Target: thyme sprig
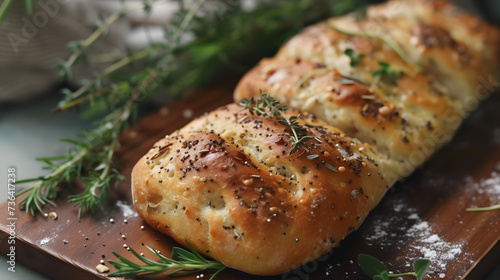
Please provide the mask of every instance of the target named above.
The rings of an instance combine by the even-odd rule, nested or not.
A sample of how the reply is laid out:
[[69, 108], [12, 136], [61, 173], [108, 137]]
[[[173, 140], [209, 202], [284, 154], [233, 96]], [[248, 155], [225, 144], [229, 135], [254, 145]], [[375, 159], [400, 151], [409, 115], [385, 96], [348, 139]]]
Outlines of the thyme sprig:
[[206, 259], [193, 249], [187, 241], [186, 244], [189, 250], [189, 251], [182, 248], [176, 247], [173, 248], [171, 258], [167, 258], [165, 257], [157, 251], [146, 245], [147, 249], [160, 258], [155, 261], [138, 254], [136, 251], [129, 247], [134, 256], [145, 264], [137, 264], [131, 261], [119, 254], [113, 251], [113, 254], [120, 260], [118, 261], [108, 260], [118, 271], [112, 273], [107, 276], [114, 277], [150, 276], [151, 276], [167, 272], [167, 276], [176, 277], [199, 273], [207, 270], [210, 271], [215, 271], [209, 279], [212, 280], [227, 267], [220, 262]]
[[244, 109], [248, 109], [250, 113], [259, 116], [277, 118], [279, 123], [290, 127], [292, 133], [290, 137], [292, 143], [292, 147], [289, 154], [292, 155], [307, 141], [314, 138], [311, 136], [307, 136], [307, 132], [306, 128], [297, 122], [301, 115], [286, 117], [285, 111], [288, 109], [286, 105], [281, 105], [279, 101], [268, 94], [261, 92], [260, 96], [256, 98], [252, 97], [249, 99], [245, 99], [240, 102]]

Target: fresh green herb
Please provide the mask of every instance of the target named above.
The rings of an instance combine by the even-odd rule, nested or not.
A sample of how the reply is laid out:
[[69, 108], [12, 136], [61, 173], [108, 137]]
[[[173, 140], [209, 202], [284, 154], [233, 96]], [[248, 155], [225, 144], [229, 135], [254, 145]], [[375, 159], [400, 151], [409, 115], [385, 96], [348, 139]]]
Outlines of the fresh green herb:
[[298, 123], [299, 116], [290, 116], [288, 119], [285, 114], [287, 107], [286, 105], [280, 105], [279, 101], [267, 94], [261, 92], [260, 96], [255, 99], [253, 97], [250, 99], [245, 99], [240, 102], [244, 109], [248, 109], [250, 113], [259, 116], [278, 118], [279, 123], [289, 126], [292, 132], [290, 136], [292, 143], [292, 148], [289, 154], [292, 155], [307, 141], [314, 137], [308, 136], [306, 128]]
[[395, 51], [401, 58], [404, 61], [413, 68], [419, 72], [423, 72], [423, 68], [414, 62], [412, 60], [408, 54], [400, 47], [398, 43], [393, 40], [392, 38], [378, 34], [372, 34], [364, 32], [353, 32], [345, 30], [340, 29], [333, 25], [329, 25], [330, 28], [340, 33], [353, 37], [359, 37], [376, 39], [381, 41], [385, 43]]
[[388, 63], [384, 62], [380, 62], [378, 63], [380, 67], [380, 68], [374, 71], [372, 74], [374, 77], [384, 78], [384, 77], [388, 79], [390, 83], [394, 84], [399, 77], [405, 73], [405, 70], [401, 68], [393, 66]]
[[410, 272], [397, 274], [389, 274], [387, 268], [382, 262], [375, 258], [369, 255], [363, 254], [358, 254], [358, 262], [363, 272], [371, 278], [375, 280], [389, 280], [390, 278], [394, 278], [406, 276], [412, 276], [420, 280], [424, 278], [430, 264], [430, 260], [426, 259], [419, 259], [415, 260], [413, 264], [414, 272]]
[[[69, 150], [66, 156], [50, 158], [41, 158], [39, 160], [47, 164], [46, 168], [51, 170], [50, 174], [42, 178], [37, 178], [20, 181], [20, 183], [39, 181], [35, 185], [22, 191], [17, 194], [29, 193], [20, 203], [21, 207], [26, 211], [34, 215], [37, 211], [43, 214], [42, 207], [47, 204], [55, 205], [52, 201], [60, 191], [60, 187], [64, 182], [68, 182], [75, 178], [80, 178], [88, 187], [84, 193], [70, 197], [70, 201], [75, 202], [79, 209], [79, 217], [84, 210], [92, 210], [98, 206], [102, 206], [102, 202], [108, 197], [109, 188], [113, 182], [118, 183], [125, 179], [113, 168], [114, 164], [113, 160], [114, 150], [118, 145], [118, 134], [126, 125], [126, 116], [130, 114], [133, 109], [133, 101], [126, 106], [122, 107], [122, 110], [116, 111], [103, 120], [99, 127], [91, 131], [86, 131], [81, 134], [79, 141], [64, 139], [64, 141], [74, 146]], [[90, 170], [88, 176], [82, 176], [83, 170]], [[108, 139], [112, 140], [112, 143], [102, 143]]]
[[34, 0], [24, 0], [25, 7], [26, 11], [26, 14], [29, 16], [31, 16], [33, 13]]
[[309, 155], [308, 154], [307, 159], [312, 160], [319, 157], [317, 154], [311, 154], [313, 155]]
[[244, 106], [244, 109], [249, 109], [250, 113], [259, 116], [270, 117], [275, 118], [282, 115], [287, 109], [287, 105], [280, 105], [280, 102], [276, 99], [270, 96], [269, 94], [261, 92], [259, 98], [258, 96], [255, 100], [253, 96], [251, 99], [245, 99], [240, 102], [240, 105]]
[[364, 54], [358, 54], [353, 50], [349, 48], [350, 49], [346, 49], [344, 53], [348, 56], [349, 56], [351, 60], [350, 65], [353, 67], [357, 66], [360, 62], [365, 56]]
[[[11, 5], [14, 1], [15, 0], [6, 0], [1, 4], [0, 9], [0, 23], [2, 23], [3, 22], [8, 11]], [[32, 0], [24, 0], [24, 2], [27, 16], [28, 15], [32, 15], [33, 11], [33, 7], [34, 1]]]
[[471, 208], [467, 208], [466, 211], [469, 212], [482, 212], [487, 211], [500, 210], [500, 204], [496, 205], [490, 206], [489, 207]]
[[0, 22], [4, 22], [3, 21], [11, 5], [14, 1], [15, 0], [6, 0], [1, 4], [0, 9]]
[[160, 258], [155, 261], [140, 255], [136, 251], [129, 247], [131, 252], [145, 264], [137, 264], [133, 262], [113, 251], [113, 254], [120, 260], [118, 261], [109, 260], [109, 263], [113, 265], [118, 271], [112, 273], [107, 276], [112, 277], [122, 277], [145, 276], [151, 276], [163, 273], [168, 271], [167, 276], [176, 277], [199, 273], [207, 270], [210, 271], [215, 271], [209, 280], [212, 280], [227, 267], [225, 265], [217, 261], [208, 260], [204, 258], [192, 248], [190, 244], [186, 242], [189, 251], [175, 246], [172, 251], [171, 259], [165, 257], [157, 251], [152, 249], [147, 245], [146, 248]]
[[337, 172], [338, 172], [338, 170], [330, 164], [329, 163], [325, 163], [325, 167], [332, 171]]

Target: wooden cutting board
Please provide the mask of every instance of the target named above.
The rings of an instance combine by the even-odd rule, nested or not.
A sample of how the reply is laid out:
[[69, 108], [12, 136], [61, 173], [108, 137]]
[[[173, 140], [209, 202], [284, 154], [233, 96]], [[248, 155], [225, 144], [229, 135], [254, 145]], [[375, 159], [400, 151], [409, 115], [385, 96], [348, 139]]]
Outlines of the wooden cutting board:
[[[500, 251], [498, 243], [500, 236], [500, 211], [473, 213], [464, 211], [467, 207], [500, 204], [500, 96], [494, 96], [484, 103], [463, 125], [453, 141], [433, 156], [430, 161], [408, 178], [396, 184], [379, 205], [369, 216], [360, 229], [352, 234], [328, 254], [289, 273], [273, 277], [257, 277], [230, 270], [226, 271], [216, 279], [368, 279], [359, 269], [356, 259], [359, 253], [371, 254], [383, 261], [392, 273], [403, 272], [411, 269], [410, 265], [415, 258], [430, 257], [432, 264], [427, 279], [475, 279], [481, 279], [492, 266], [500, 264]], [[130, 172], [136, 161], [160, 138], [182, 126], [195, 116], [230, 102], [233, 84], [193, 92], [189, 97], [181, 101], [171, 102], [159, 110], [141, 119], [137, 125], [122, 134], [118, 157], [126, 179], [115, 192], [113, 202], [106, 206], [104, 212], [84, 216], [80, 221], [77, 216], [77, 209], [67, 202], [66, 195], [81, 192], [83, 186], [76, 186], [65, 192], [56, 201], [57, 207], [48, 206], [43, 209], [47, 212], [54, 211], [59, 215], [56, 220], [39, 215], [32, 217], [16, 207], [15, 212], [16, 239], [15, 248], [16, 260], [54, 279], [108, 279], [105, 274], [98, 273], [95, 268], [102, 258], [111, 271], [115, 270], [107, 261], [115, 259], [112, 250], [134, 259], [124, 247], [124, 243], [151, 258], [144, 245], [160, 250], [164, 255], [169, 256], [172, 246], [178, 246], [172, 239], [155, 231], [139, 218], [131, 205], [130, 184]], [[7, 203], [3, 202], [0, 206], [0, 253], [5, 254], [10, 253]], [[180, 279], [200, 279], [194, 275]], [[208, 273], [201, 278], [208, 279]]]

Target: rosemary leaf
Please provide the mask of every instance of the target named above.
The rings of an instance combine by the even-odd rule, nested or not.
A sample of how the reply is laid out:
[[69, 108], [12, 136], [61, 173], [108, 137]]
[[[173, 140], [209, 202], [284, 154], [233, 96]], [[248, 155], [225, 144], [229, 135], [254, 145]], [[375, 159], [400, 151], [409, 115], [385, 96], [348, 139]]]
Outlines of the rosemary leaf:
[[204, 271], [215, 271], [210, 279], [214, 279], [216, 275], [223, 271], [226, 267], [225, 265], [217, 261], [207, 260], [194, 250], [190, 244], [186, 241], [189, 251], [182, 248], [176, 247], [173, 248], [171, 258], [165, 257], [155, 250], [146, 245], [147, 249], [159, 258], [158, 260], [152, 260], [141, 255], [131, 248], [130, 249], [134, 256], [144, 264], [137, 264], [117, 253], [113, 251], [113, 253], [120, 261], [109, 260], [109, 262], [118, 270], [108, 275], [110, 277], [123, 277], [146, 276], [151, 276], [164, 273], [168, 276], [176, 277], [194, 274]]
[[0, 7], [0, 24], [4, 20], [11, 5], [14, 1], [15, 0], [4, 0]]
[[467, 212], [483, 212], [487, 211], [500, 210], [500, 204], [496, 205], [495, 205], [487, 207], [469, 208], [466, 209]]

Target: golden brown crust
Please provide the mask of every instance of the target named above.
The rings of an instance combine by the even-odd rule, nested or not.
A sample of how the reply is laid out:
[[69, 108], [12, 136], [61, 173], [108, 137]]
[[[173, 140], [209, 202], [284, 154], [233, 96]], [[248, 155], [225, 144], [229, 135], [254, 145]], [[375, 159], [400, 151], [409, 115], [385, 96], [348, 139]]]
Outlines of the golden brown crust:
[[[346, 137], [342, 132], [306, 114], [301, 117], [300, 123], [307, 126], [308, 135], [314, 137], [295, 153], [290, 155], [290, 132], [288, 127], [270, 118], [251, 115], [239, 105], [231, 104], [194, 121], [184, 128], [161, 140], [138, 162], [133, 171], [133, 194], [135, 209], [153, 227], [171, 236], [182, 244], [186, 240], [196, 249], [232, 267], [252, 274], [269, 275], [285, 272], [325, 254], [349, 233], [358, 228], [371, 208], [377, 204], [391, 183], [384, 178], [371, 147]], [[298, 115], [297, 111], [289, 111], [289, 115]]]
[[[444, 0], [394, 0], [369, 8], [366, 19], [358, 20], [352, 15], [331, 19], [308, 28], [288, 42], [274, 58], [265, 59], [242, 79], [235, 91], [235, 101], [257, 96], [264, 90], [283, 103], [304, 113], [290, 109], [286, 115], [302, 115], [298, 122], [307, 127], [307, 134], [312, 137], [297, 153], [291, 155], [290, 129], [273, 118], [252, 115], [240, 106], [232, 104], [212, 112], [161, 140], [135, 165], [132, 176], [133, 198], [137, 212], [153, 227], [171, 236], [183, 245], [187, 240], [196, 250], [216, 259], [231, 267], [253, 274], [268, 275], [285, 272], [326, 253], [348, 234], [357, 228], [394, 182], [412, 172], [437, 149], [450, 139], [465, 116], [485, 94], [478, 94], [478, 79], [499, 75], [500, 31], [464, 13]], [[385, 62], [404, 72], [392, 78], [373, 75], [381, 66], [380, 62]], [[343, 53], [347, 48], [366, 56], [357, 65], [351, 66], [349, 57]], [[391, 42], [400, 47], [407, 57], [403, 57], [390, 47]], [[345, 35], [352, 32], [364, 34], [360, 36]]]
[[[413, 1], [397, 0], [370, 8], [365, 19], [359, 20], [353, 15], [336, 18], [311, 26], [285, 44], [274, 58], [262, 60], [259, 65], [244, 76], [237, 87], [234, 96], [236, 101], [258, 95], [261, 90], [267, 92], [285, 104], [303, 111], [311, 112], [330, 124], [343, 130], [347, 135], [373, 145], [385, 157], [386, 163], [390, 166], [391, 178], [400, 178], [409, 174], [452, 137], [462, 120], [484, 96], [484, 92], [478, 91], [479, 80], [486, 80], [499, 72], [500, 30], [467, 15], [445, 1]], [[403, 69], [404, 73], [392, 81], [386, 77], [376, 77], [373, 73], [381, 68], [380, 62], [385, 62], [398, 69]], [[347, 48], [365, 56], [357, 65], [351, 66], [349, 57], [343, 53]], [[407, 62], [382, 38], [394, 42], [407, 54]], [[488, 30], [488, 34], [481, 32], [477, 30]], [[346, 33], [363, 34], [353, 36]], [[457, 18], [465, 22], [459, 23]]]

